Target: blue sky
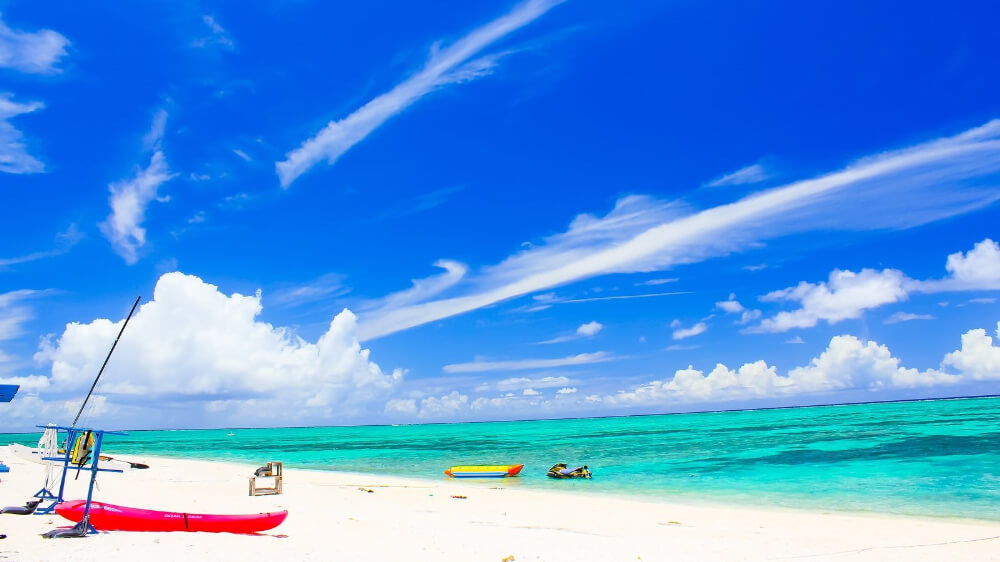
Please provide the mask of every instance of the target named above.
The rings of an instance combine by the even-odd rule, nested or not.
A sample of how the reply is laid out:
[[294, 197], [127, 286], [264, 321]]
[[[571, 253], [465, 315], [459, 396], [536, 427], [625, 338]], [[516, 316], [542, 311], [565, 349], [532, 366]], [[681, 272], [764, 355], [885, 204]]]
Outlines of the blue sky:
[[841, 3], [837, 5], [642, 2], [616, 7], [581, 0], [532, 0], [518, 4], [384, 4], [155, 2], [134, 6], [0, 2], [0, 381], [23, 385], [18, 398], [0, 410], [19, 429], [72, 416], [136, 294], [143, 304], [99, 387], [91, 421], [125, 427], [401, 423], [643, 413], [995, 393], [1000, 379], [1000, 229], [1000, 75], [992, 3]]

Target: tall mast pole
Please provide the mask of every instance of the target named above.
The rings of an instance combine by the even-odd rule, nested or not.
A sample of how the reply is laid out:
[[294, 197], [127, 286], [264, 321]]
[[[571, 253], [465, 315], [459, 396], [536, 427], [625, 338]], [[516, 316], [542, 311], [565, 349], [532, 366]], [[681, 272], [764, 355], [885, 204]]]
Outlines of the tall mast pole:
[[114, 341], [101, 367], [97, 376], [94, 381], [73, 422], [71, 427], [75, 427], [101, 376], [123, 332], [141, 299], [141, 294], [135, 301], [118, 335]]

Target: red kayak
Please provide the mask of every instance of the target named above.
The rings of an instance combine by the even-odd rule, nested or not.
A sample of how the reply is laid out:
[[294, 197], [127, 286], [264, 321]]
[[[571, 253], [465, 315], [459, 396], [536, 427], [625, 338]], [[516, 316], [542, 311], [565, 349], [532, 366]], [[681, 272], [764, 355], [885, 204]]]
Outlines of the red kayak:
[[[275, 528], [286, 519], [288, 511], [239, 515], [216, 515], [167, 512], [127, 507], [93, 501], [90, 507], [90, 522], [98, 531], [161, 531], [222, 532], [246, 534], [264, 531]], [[86, 505], [85, 499], [59, 503], [55, 509], [58, 514], [74, 522], [78, 522], [82, 519]]]

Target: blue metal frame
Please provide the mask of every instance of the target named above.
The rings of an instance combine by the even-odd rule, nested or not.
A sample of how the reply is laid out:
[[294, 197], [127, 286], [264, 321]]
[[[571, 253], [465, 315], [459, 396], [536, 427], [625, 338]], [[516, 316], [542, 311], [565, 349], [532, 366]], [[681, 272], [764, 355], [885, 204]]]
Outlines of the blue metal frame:
[[[62, 460], [63, 468], [58, 494], [49, 498], [53, 500], [50, 505], [36, 510], [36, 514], [49, 514], [54, 510], [56, 505], [64, 501], [65, 479], [70, 468], [70, 463], [73, 445], [77, 436], [89, 432], [95, 436], [94, 446], [92, 450], [93, 459], [90, 466], [86, 468], [82, 465], [74, 465], [78, 473], [82, 470], [89, 470], [91, 474], [84, 516], [85, 521], [89, 516], [97, 472], [104, 472], [123, 473], [121, 469], [107, 469], [98, 467], [104, 435], [128, 435], [124, 432], [120, 432], [60, 426], [36, 426], [45, 429], [53, 428], [67, 432], [65, 452], [61, 457], [43, 457], [42, 461], [53, 461]], [[96, 533], [96, 529], [88, 523], [90, 533]], [[50, 497], [51, 492], [44, 489], [38, 493], [47, 492]]]

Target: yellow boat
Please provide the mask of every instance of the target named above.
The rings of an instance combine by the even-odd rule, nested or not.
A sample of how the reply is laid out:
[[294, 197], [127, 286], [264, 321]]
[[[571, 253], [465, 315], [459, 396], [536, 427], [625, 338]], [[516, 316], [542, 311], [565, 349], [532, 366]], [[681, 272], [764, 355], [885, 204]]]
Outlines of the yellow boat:
[[457, 478], [499, 478], [511, 476], [515, 476], [523, 469], [523, 464], [518, 464], [514, 465], [478, 465], [456, 466], [451, 467], [444, 471], [444, 475]]

